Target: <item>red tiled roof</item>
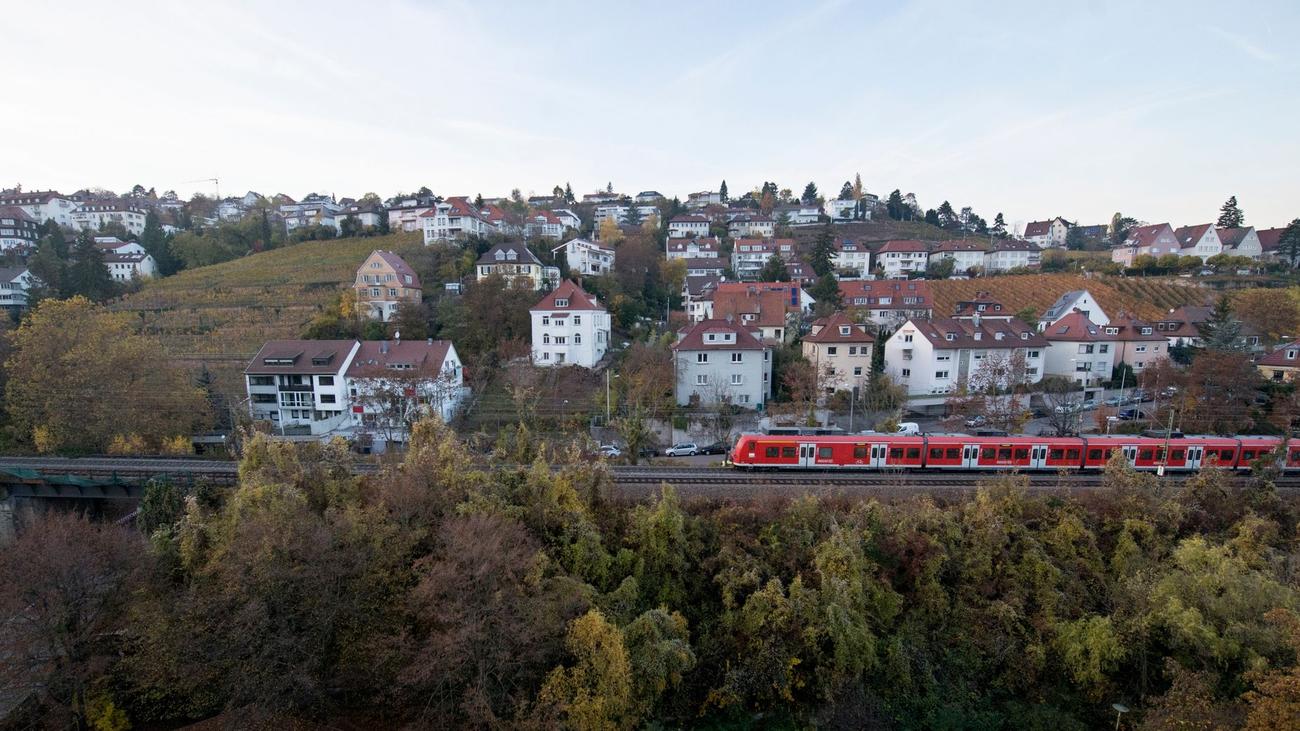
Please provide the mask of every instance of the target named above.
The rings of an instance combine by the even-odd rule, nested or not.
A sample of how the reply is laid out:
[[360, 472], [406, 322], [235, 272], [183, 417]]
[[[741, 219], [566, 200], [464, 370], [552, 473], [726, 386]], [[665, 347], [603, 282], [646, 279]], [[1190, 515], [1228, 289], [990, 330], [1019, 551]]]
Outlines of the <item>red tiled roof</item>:
[[[682, 337], [671, 346], [673, 350], [680, 351], [713, 350], [763, 350], [765, 346], [746, 328], [723, 319], [711, 319], [702, 321], [687, 329]], [[705, 337], [709, 333], [733, 333], [736, 341], [732, 343], [708, 342]]]
[[[974, 348], [979, 349], [1008, 349], [1032, 347], [1046, 347], [1050, 344], [1043, 336], [1028, 326], [1015, 320], [991, 319], [981, 319], [978, 325], [971, 319], [938, 318], [931, 320], [911, 320], [910, 324], [938, 349]], [[899, 332], [905, 331], [905, 325]]]
[[1185, 249], [1195, 247], [1213, 224], [1208, 223], [1199, 225], [1181, 227], [1175, 230], [1174, 234], [1181, 248]]
[[404, 287], [421, 288], [420, 279], [414, 270], [399, 256], [391, 251], [381, 250], [377, 250], [372, 252], [371, 256], [377, 256], [392, 268], [396, 274], [404, 276], [409, 275], [412, 279], [411, 283], [402, 283]]
[[784, 327], [789, 309], [785, 295], [778, 291], [723, 291], [721, 284], [713, 296], [713, 317], [724, 319], [730, 317], [743, 324], [762, 327]]
[[440, 372], [451, 349], [451, 342], [444, 340], [403, 340], [399, 341], [363, 341], [347, 371], [347, 377], [382, 376], [391, 372], [387, 366], [400, 364], [412, 366], [413, 370], [400, 372], [435, 375]]
[[1023, 234], [1025, 238], [1036, 236], [1045, 236], [1049, 234], [1053, 220], [1037, 221], [1028, 223]]
[[1267, 252], [1276, 251], [1279, 246], [1281, 237], [1287, 229], [1281, 228], [1260, 229], [1255, 232], [1260, 241], [1262, 251]]
[[[566, 279], [553, 291], [541, 299], [530, 311], [604, 311], [596, 297], [586, 292], [574, 281]], [[557, 300], [567, 299], [568, 303], [562, 307], [557, 305]]]
[[701, 215], [693, 214], [681, 214], [671, 218], [669, 221], [670, 224], [677, 223], [703, 223], [707, 224], [711, 221], [709, 218]]
[[[812, 323], [812, 333], [803, 338], [803, 342], [824, 343], [870, 343], [875, 341], [875, 337], [868, 333], [863, 325], [855, 322], [844, 312], [836, 312], [829, 316], [818, 319]], [[842, 334], [842, 327], [849, 327], [849, 334]]]
[[30, 222], [35, 222], [22, 208], [15, 206], [0, 206], [0, 217], [13, 218], [19, 221]]
[[925, 244], [918, 240], [891, 240], [885, 242], [877, 251], [881, 253], [890, 252], [926, 252], [927, 248]]
[[1218, 228], [1217, 232], [1223, 245], [1228, 248], [1235, 248], [1240, 245], [1253, 228], [1249, 227], [1237, 227], [1235, 228]]
[[1167, 229], [1171, 229], [1168, 223], [1134, 227], [1127, 232], [1126, 244], [1141, 247], [1148, 247], [1156, 244], [1160, 235]]
[[983, 242], [962, 240], [947, 240], [938, 242], [930, 252], [934, 254], [951, 251], [971, 251], [982, 252], [986, 251], [987, 247]]
[[1111, 341], [1118, 339], [1117, 335], [1107, 335], [1103, 327], [1094, 323], [1079, 311], [1075, 310], [1044, 330], [1043, 335], [1050, 341], [1080, 342]]
[[[849, 280], [838, 283], [842, 299], [846, 307], [863, 307], [871, 309], [931, 309], [933, 301], [929, 282], [922, 280]], [[902, 304], [903, 297], [919, 297], [921, 302], [914, 304]], [[892, 297], [892, 302], [888, 305], [880, 305], [877, 300], [881, 297]], [[867, 304], [854, 304], [853, 299], [864, 297], [870, 299]]]
[[1272, 352], [1260, 357], [1257, 362], [1260, 365], [1279, 367], [1285, 367], [1300, 368], [1300, 341], [1294, 341], [1280, 347]]

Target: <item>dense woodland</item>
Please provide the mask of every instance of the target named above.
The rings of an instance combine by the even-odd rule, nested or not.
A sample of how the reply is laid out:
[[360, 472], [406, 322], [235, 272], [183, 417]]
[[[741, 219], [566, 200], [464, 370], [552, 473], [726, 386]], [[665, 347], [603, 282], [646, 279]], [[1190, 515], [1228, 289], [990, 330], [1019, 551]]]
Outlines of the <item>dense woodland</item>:
[[353, 477], [343, 445], [292, 445], [254, 436], [246, 445], [237, 489], [152, 484], [133, 529], [50, 515], [30, 526], [0, 558], [0, 610], [11, 619], [0, 634], [0, 684], [34, 689], [26, 711], [36, 727], [90, 722], [100, 728], [170, 724], [217, 715], [237, 726], [344, 718], [362, 728], [563, 727], [583, 729], [658, 727], [1085, 729], [1114, 725], [1113, 702], [1129, 706], [1124, 729], [1295, 728], [1300, 717], [1300, 623], [1297, 618], [1295, 505], [1276, 494], [1268, 473], [1239, 485], [1212, 471], [1179, 485], [1113, 465], [1100, 492], [1032, 495], [1015, 475], [989, 483], [975, 495], [945, 498], [903, 494], [857, 501], [778, 496], [742, 501], [684, 502], [668, 487], [649, 505], [614, 500], [604, 467], [515, 429], [505, 430], [493, 455], [473, 457], [439, 422], [421, 422], [405, 461], [372, 478]]

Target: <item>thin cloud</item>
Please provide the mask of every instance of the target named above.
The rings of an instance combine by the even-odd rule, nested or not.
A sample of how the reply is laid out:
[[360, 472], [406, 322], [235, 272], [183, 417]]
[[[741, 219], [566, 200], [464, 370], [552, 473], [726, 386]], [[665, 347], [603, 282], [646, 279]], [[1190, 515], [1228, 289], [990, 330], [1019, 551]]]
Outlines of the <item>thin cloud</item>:
[[1216, 26], [1205, 26], [1206, 29], [1214, 33], [1245, 54], [1259, 61], [1271, 63], [1275, 63], [1281, 60], [1280, 56], [1256, 44], [1249, 38]]

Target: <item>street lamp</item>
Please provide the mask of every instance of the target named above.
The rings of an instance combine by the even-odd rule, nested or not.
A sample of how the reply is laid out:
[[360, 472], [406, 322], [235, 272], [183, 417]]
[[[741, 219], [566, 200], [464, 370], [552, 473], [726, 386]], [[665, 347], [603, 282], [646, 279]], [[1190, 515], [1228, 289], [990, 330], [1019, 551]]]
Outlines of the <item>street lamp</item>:
[[1121, 719], [1123, 714], [1129, 712], [1130, 709], [1122, 703], [1113, 703], [1112, 708], [1117, 712], [1117, 717], [1115, 729], [1119, 731]]

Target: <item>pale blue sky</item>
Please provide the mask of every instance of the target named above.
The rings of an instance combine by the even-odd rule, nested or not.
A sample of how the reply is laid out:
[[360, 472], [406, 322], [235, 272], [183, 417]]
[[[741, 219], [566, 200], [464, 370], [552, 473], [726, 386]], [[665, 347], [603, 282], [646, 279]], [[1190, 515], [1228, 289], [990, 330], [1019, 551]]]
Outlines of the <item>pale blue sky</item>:
[[670, 195], [714, 188], [725, 177], [733, 194], [771, 179], [798, 192], [809, 179], [830, 195], [857, 171], [870, 192], [913, 191], [926, 208], [946, 199], [991, 218], [1000, 209], [1013, 222], [1059, 214], [1088, 223], [1106, 221], [1116, 209], [1146, 220], [1182, 224], [1209, 221], [1227, 195], [1236, 194], [1254, 226], [1282, 225], [1300, 214], [1300, 2], [1219, 3], [1041, 2], [604, 3], [377, 2], [373, 3], [72, 2], [14, 4], [6, 9], [8, 62], [0, 134], [0, 185], [127, 188], [135, 182], [188, 194], [211, 186], [183, 181], [220, 175], [223, 192], [386, 194], [427, 185], [441, 194], [505, 195], [512, 187], [540, 193], [568, 180], [579, 194], [611, 182], [622, 192], [656, 189]]

